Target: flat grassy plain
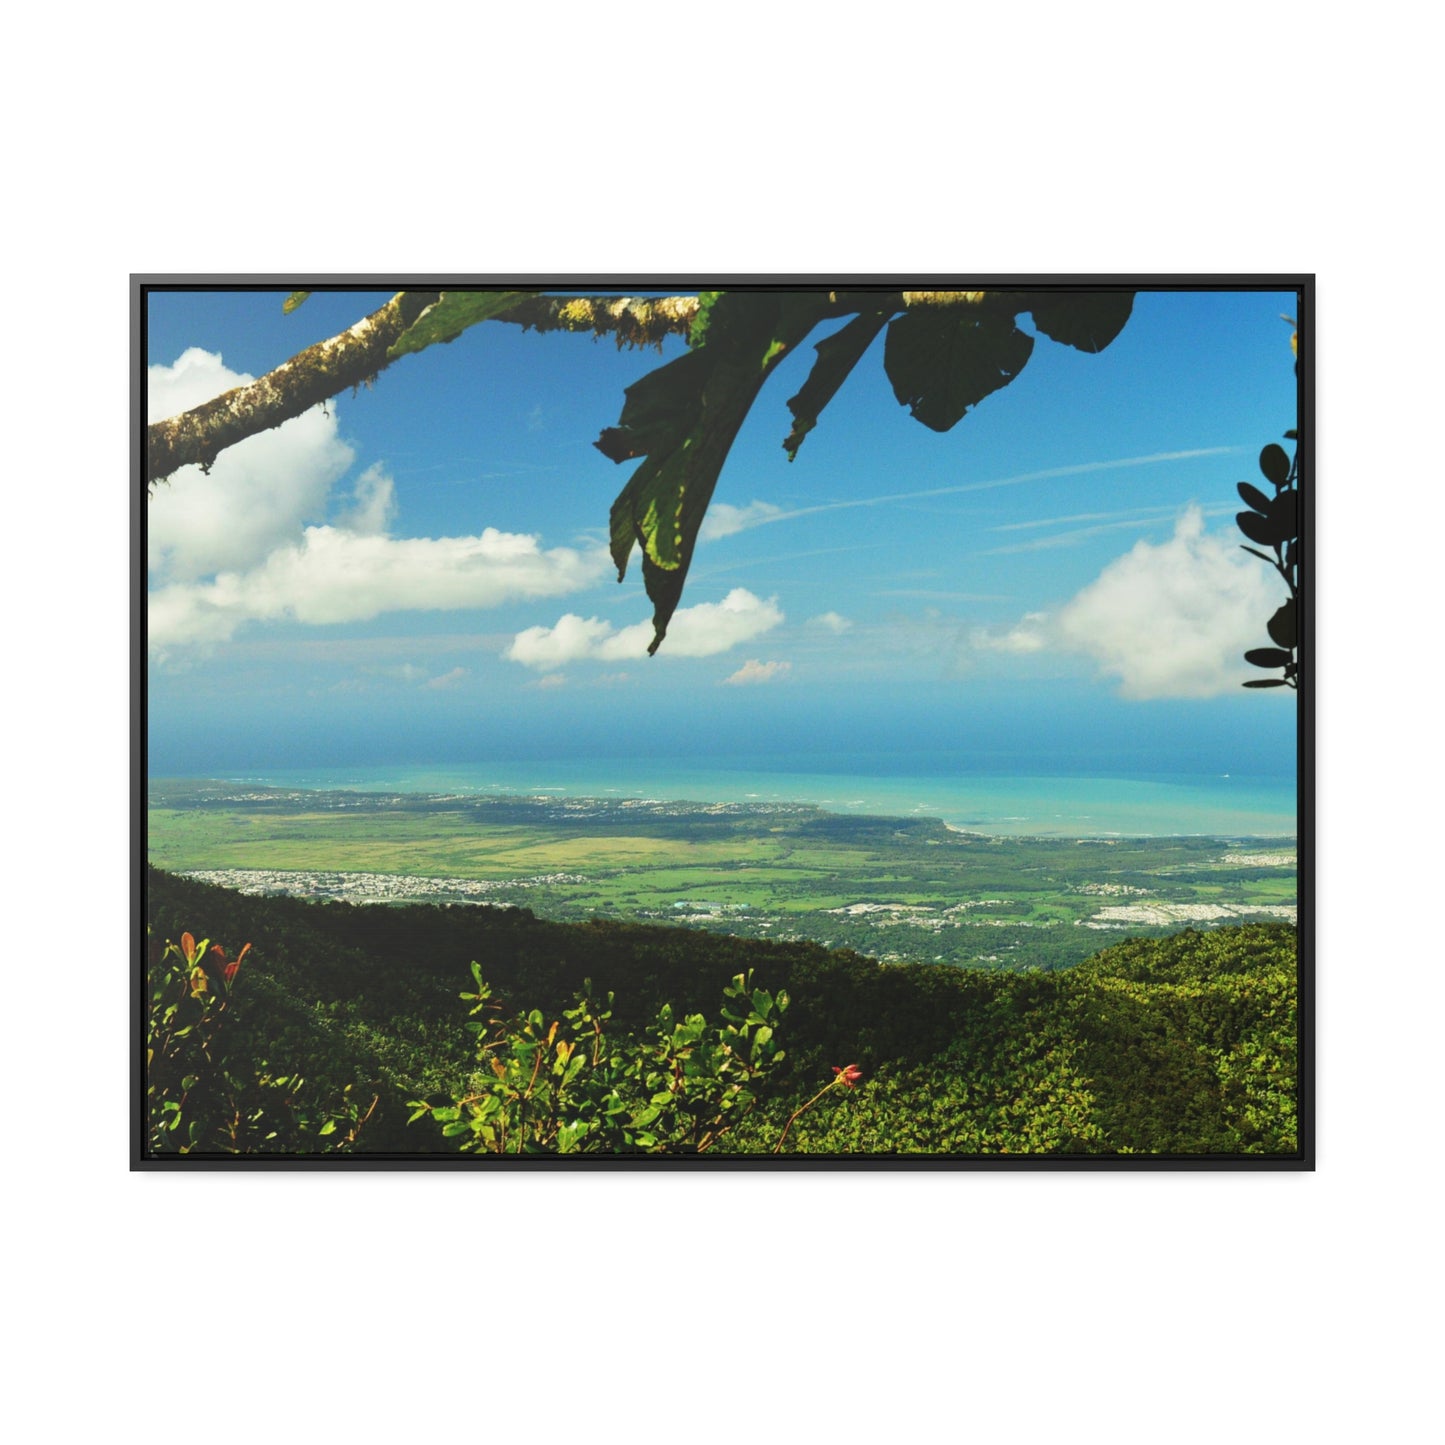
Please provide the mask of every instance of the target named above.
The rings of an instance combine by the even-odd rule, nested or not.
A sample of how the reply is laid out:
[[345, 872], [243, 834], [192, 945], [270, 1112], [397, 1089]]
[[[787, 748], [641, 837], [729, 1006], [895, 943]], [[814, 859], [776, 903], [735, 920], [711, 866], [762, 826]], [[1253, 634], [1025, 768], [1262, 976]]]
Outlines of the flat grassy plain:
[[149, 862], [245, 891], [370, 901], [486, 902], [527, 906], [540, 916], [565, 921], [597, 916], [663, 921], [751, 937], [806, 938], [890, 960], [1002, 968], [1065, 967], [1126, 936], [1157, 936], [1248, 919], [1292, 919], [1298, 899], [1294, 841], [1175, 838], [1030, 839], [962, 833], [934, 820], [832, 815], [810, 806], [308, 792], [206, 782], [156, 780], [148, 787]]

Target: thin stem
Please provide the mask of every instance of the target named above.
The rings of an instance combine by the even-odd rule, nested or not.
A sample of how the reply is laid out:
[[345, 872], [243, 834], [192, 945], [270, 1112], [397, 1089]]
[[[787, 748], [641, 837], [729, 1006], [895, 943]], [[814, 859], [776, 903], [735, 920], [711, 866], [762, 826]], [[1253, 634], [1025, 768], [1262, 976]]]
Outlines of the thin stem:
[[811, 1099], [792, 1114], [787, 1122], [778, 1142], [773, 1151], [774, 1155], [779, 1153], [793, 1124], [800, 1115], [809, 1109], [842, 1080], [843, 1075], [838, 1075]]

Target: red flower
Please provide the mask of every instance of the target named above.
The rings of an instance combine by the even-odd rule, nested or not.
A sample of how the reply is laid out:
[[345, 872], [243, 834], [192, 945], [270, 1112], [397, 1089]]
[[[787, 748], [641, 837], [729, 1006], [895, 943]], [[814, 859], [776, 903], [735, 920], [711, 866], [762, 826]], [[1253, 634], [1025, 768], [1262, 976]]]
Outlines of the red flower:
[[842, 1081], [851, 1089], [863, 1076], [863, 1071], [855, 1064], [851, 1064], [845, 1067], [832, 1066], [834, 1074], [841, 1077]]

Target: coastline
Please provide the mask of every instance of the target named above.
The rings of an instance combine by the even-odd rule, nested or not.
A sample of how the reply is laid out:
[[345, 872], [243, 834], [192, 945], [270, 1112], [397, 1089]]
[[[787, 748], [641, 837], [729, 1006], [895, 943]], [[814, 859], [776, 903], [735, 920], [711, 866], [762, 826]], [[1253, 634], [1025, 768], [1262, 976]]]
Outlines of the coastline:
[[843, 817], [935, 818], [954, 831], [1009, 837], [1295, 839], [1299, 833], [1294, 779], [1186, 775], [1134, 778], [1061, 776], [1005, 777], [982, 774], [871, 777], [847, 774], [580, 762], [498, 763], [443, 767], [408, 765], [365, 768], [249, 770], [207, 780], [223, 786], [292, 789], [301, 792], [392, 793], [414, 796], [675, 805], [811, 806]]

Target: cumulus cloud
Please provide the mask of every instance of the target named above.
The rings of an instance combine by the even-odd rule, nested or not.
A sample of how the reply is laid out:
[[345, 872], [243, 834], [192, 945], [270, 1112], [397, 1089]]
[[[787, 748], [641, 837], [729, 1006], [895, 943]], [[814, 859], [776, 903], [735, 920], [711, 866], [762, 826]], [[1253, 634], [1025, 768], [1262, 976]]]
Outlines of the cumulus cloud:
[[1062, 638], [1095, 659], [1104, 673], [1119, 678], [1121, 695], [1132, 698], [1205, 697], [1232, 691], [1251, 673], [1240, 654], [1261, 641], [1263, 624], [1280, 602], [1278, 579], [1259, 562], [1240, 551], [1236, 538], [1207, 535], [1200, 509], [1192, 506], [1177, 523], [1173, 538], [1159, 547], [1140, 541], [1062, 609], [1057, 620]]
[[488, 527], [479, 537], [404, 539], [362, 534], [331, 526], [307, 527], [299, 541], [275, 548], [260, 565], [246, 572], [223, 572], [205, 584], [174, 584], [151, 593], [149, 608], [150, 646], [159, 653], [182, 645], [224, 642], [243, 622], [289, 618], [310, 625], [367, 620], [395, 610], [486, 608], [514, 599], [561, 595], [596, 583], [609, 569], [605, 549], [581, 552], [566, 547], [543, 551], [536, 537], [506, 533]]
[[1173, 536], [1161, 545], [1140, 540], [1051, 617], [1033, 612], [1004, 634], [976, 631], [970, 640], [974, 649], [1021, 654], [1049, 649], [1078, 652], [1092, 658], [1103, 675], [1118, 680], [1120, 695], [1131, 699], [1202, 698], [1235, 691], [1251, 671], [1241, 658], [1245, 649], [1261, 644], [1264, 622], [1282, 601], [1276, 579], [1262, 564], [1242, 553], [1234, 537], [1207, 534], [1201, 509], [1191, 506], [1177, 522]]
[[[503, 656], [539, 671], [549, 671], [579, 660], [620, 661], [645, 657], [654, 633], [651, 622], [641, 622], [617, 629], [610, 622], [593, 617], [585, 619], [569, 612], [552, 627], [537, 626], [518, 633]], [[784, 619], [775, 599], [763, 601], [745, 589], [737, 587], [720, 603], [704, 603], [677, 610], [669, 627], [662, 654], [673, 657], [703, 657], [725, 652], [779, 625]]]
[[756, 659], [750, 659], [739, 670], [723, 680], [723, 685], [756, 685], [766, 683], [784, 675], [790, 670], [791, 664], [786, 661], [772, 661], [764, 663]]
[[829, 611], [808, 619], [807, 626], [828, 631], [836, 635], [840, 635], [852, 628], [852, 622], [835, 611]]
[[[537, 537], [487, 529], [478, 536], [402, 539], [389, 534], [397, 506], [392, 479], [381, 464], [370, 465], [345, 492], [336, 488], [355, 456], [337, 436], [335, 410], [314, 410], [224, 451], [206, 477], [195, 466], [180, 470], [152, 496], [147, 517], [151, 587], [148, 622], [150, 651], [165, 662], [179, 649], [225, 643], [243, 624], [287, 619], [309, 624], [355, 623], [397, 610], [485, 608], [518, 599], [558, 596], [592, 585], [610, 570], [604, 547], [543, 549]], [[148, 410], [152, 420], [174, 415], [252, 379], [224, 367], [220, 357], [193, 347], [172, 365], [148, 369]]]
[[[159, 583], [191, 582], [224, 570], [242, 570], [258, 564], [277, 544], [294, 539], [304, 524], [324, 520], [329, 492], [354, 461], [354, 451], [338, 438], [336, 410], [315, 408], [275, 429], [253, 436], [221, 453], [207, 476], [197, 466], [184, 467], [156, 488], [147, 506], [148, 568]], [[147, 412], [149, 422], [172, 417], [254, 378], [225, 368], [220, 356], [191, 347], [172, 365], [148, 368]]]

